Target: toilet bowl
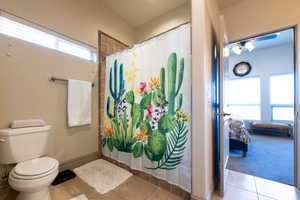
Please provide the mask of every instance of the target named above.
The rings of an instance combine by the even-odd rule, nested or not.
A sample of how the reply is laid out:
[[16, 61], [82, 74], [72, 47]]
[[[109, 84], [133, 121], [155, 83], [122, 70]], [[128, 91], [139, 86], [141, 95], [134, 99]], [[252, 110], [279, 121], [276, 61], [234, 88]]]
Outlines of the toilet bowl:
[[21, 162], [16, 165], [14, 169], [10, 172], [9, 177], [9, 183], [12, 188], [21, 193], [17, 196], [17, 200], [49, 200], [51, 199], [49, 191], [49, 186], [58, 174], [58, 170], [59, 162], [53, 158], [47, 157], [40, 157], [42, 158], [37, 158]]

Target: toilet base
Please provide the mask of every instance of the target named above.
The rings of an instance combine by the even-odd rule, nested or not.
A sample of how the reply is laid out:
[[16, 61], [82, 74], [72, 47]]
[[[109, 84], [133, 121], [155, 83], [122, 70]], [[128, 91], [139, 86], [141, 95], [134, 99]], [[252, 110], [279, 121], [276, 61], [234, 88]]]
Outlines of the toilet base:
[[48, 187], [46, 188], [36, 192], [20, 192], [19, 195], [18, 195], [16, 200], [51, 200], [50, 193]]

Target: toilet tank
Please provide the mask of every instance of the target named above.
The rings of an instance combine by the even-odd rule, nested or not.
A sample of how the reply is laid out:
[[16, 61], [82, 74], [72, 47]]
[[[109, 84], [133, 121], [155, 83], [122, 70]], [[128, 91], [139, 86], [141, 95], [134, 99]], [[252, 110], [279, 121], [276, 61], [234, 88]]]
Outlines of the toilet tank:
[[48, 152], [48, 139], [50, 132], [51, 126], [45, 126], [41, 127], [20, 128], [16, 129], [0, 129], [0, 164], [9, 164], [18, 163], [27, 160], [40, 157], [46, 155]]

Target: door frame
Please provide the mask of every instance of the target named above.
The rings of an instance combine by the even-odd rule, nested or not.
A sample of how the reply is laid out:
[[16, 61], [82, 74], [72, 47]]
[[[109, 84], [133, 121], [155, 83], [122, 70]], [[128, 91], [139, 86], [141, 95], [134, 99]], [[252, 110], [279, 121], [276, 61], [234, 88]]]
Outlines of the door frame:
[[[289, 29], [293, 29], [293, 45], [294, 71], [294, 131], [293, 129], [294, 135], [293, 147], [294, 153], [293, 151], [294, 159], [294, 186], [300, 189], [300, 120], [299, 116], [300, 114], [300, 100], [299, 93], [300, 95], [299, 79], [300, 75], [299, 64], [299, 58], [298, 54], [299, 52], [298, 35], [300, 32], [298, 32], [298, 25], [291, 25], [293, 26], [289, 26], [258, 34], [254, 34], [244, 38], [236, 40], [231, 41], [227, 44], [235, 43], [240, 41], [247, 40], [258, 37], [277, 32], [283, 31]], [[225, 76], [224, 75], [224, 62], [221, 66], [221, 77]], [[223, 83], [224, 79], [221, 79], [222, 83]], [[223, 100], [222, 98], [221, 101]]]
[[220, 63], [222, 58], [221, 57], [220, 53], [221, 51], [219, 42], [218, 42], [216, 33], [213, 29], [212, 38], [212, 60], [211, 73], [212, 77], [211, 82], [212, 86], [211, 90], [212, 104], [212, 126], [213, 142], [214, 140], [213, 147], [213, 160], [215, 164], [214, 167], [213, 173], [213, 177], [215, 181], [217, 184], [215, 185], [217, 190], [218, 189], [220, 193], [221, 191], [220, 187], [223, 185], [223, 180], [220, 178], [224, 175], [220, 172], [221, 164], [221, 146], [220, 124], [221, 126], [220, 120], [220, 116], [217, 114], [220, 113], [220, 87], [221, 63]]
[[[211, 91], [217, 93], [217, 100], [212, 99], [212, 101], [218, 101], [217, 109], [215, 109], [219, 112], [212, 113], [212, 117], [216, 119], [212, 121], [212, 126], [217, 126], [213, 128], [214, 142], [214, 146], [218, 146], [214, 150], [214, 156], [215, 162], [214, 167], [215, 177], [214, 175], [216, 189], [218, 192], [219, 196], [223, 197], [226, 190], [227, 183], [228, 171], [226, 168], [228, 157], [227, 153], [229, 152], [229, 147], [230, 146], [226, 145], [224, 130], [224, 116], [222, 115], [223, 111], [223, 91], [224, 71], [224, 65], [226, 62], [227, 58], [224, 57], [224, 47], [229, 43], [228, 38], [226, 32], [226, 28], [224, 18], [222, 15], [220, 18], [221, 26], [218, 39], [213, 39], [213, 43], [212, 47], [214, 48], [216, 46], [219, 51], [217, 52], [218, 58], [218, 64], [214, 66], [214, 57], [211, 62], [213, 63], [212, 67], [218, 67], [218, 69], [212, 69], [217, 71], [216, 76], [217, 81], [211, 83], [212, 87], [217, 87], [217, 89]], [[216, 37], [215, 31], [213, 31], [213, 38]], [[216, 120], [218, 124], [213, 124]], [[228, 151], [226, 151], [226, 147], [228, 147]], [[214, 110], [214, 107], [211, 109]], [[213, 96], [216, 97], [216, 95]]]
[[294, 101], [294, 113], [295, 111], [294, 118], [294, 146], [294, 184], [299, 190], [300, 188], [300, 168], [299, 170], [300, 164], [300, 151], [300, 138], [299, 113], [300, 109], [299, 105], [300, 101], [299, 96], [300, 92], [299, 81], [300, 72], [299, 71], [298, 42], [298, 34], [299, 34], [297, 25], [296, 25], [292, 27], [294, 31], [294, 85], [295, 83], [294, 90], [294, 96], [295, 94]]

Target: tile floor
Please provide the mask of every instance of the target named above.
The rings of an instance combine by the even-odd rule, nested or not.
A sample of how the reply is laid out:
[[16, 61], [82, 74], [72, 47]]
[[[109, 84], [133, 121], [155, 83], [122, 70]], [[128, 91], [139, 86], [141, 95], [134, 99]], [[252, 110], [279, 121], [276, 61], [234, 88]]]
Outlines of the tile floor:
[[300, 200], [300, 191], [296, 189], [292, 186], [283, 184], [276, 182], [249, 175], [234, 171], [229, 170], [228, 175], [228, 182], [224, 198], [221, 198], [216, 195], [213, 196], [213, 200], [272, 200]]
[[[52, 200], [69, 200], [74, 197], [85, 194], [88, 200], [183, 200], [183, 199], [159, 187], [136, 176], [133, 176], [119, 186], [117, 188], [106, 194], [102, 195], [98, 193], [92, 188], [85, 183], [79, 178], [77, 177], [62, 184], [55, 186], [50, 186], [50, 191], [52, 196]], [[7, 196], [2, 199], [4, 200], [15, 200], [17, 193], [10, 188]]]
[[[52, 185], [50, 188], [52, 200], [68, 200], [84, 193], [89, 200], [183, 200], [183, 199], [175, 195], [136, 176], [133, 176], [114, 190], [106, 194], [102, 195], [98, 193], [92, 188], [85, 183], [78, 177], [54, 187]], [[224, 199], [214, 195], [212, 200], [300, 200], [300, 191], [291, 186], [248, 175], [229, 170], [228, 177], [228, 183]], [[15, 200], [17, 193], [9, 188], [8, 195], [4, 196], [0, 195], [0, 200]]]

